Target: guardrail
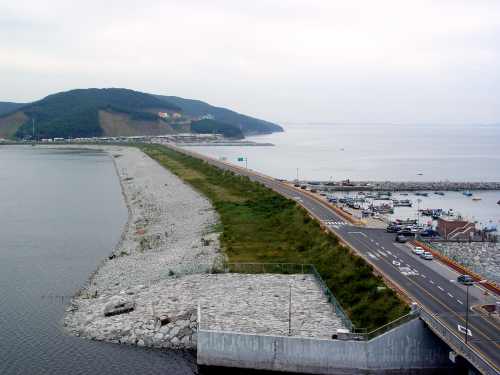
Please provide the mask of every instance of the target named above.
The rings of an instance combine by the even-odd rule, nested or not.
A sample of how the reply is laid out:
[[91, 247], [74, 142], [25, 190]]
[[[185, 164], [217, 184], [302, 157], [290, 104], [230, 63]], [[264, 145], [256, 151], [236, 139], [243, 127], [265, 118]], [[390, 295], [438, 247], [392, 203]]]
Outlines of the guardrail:
[[441, 322], [437, 316], [430, 313], [423, 309], [421, 309], [420, 314], [421, 319], [427, 324], [432, 331], [444, 341], [458, 354], [464, 357], [478, 370], [484, 375], [498, 375], [499, 371], [481, 355], [476, 351], [474, 350], [468, 345], [442, 322]]

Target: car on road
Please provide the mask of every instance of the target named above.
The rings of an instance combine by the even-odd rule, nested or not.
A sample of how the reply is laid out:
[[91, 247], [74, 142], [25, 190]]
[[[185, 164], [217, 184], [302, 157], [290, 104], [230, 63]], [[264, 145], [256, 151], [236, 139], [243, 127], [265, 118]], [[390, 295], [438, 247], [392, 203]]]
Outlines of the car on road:
[[420, 255], [424, 254], [424, 250], [423, 248], [419, 246], [415, 246], [412, 250], [413, 253], [420, 256]]
[[397, 232], [397, 233], [405, 236], [406, 237], [415, 237], [415, 232], [414, 232], [410, 230], [407, 230], [403, 229]]
[[457, 276], [457, 281], [462, 284], [465, 285], [472, 285], [473, 283], [473, 279], [471, 276], [464, 274]]
[[419, 256], [422, 258], [426, 260], [433, 260], [433, 256], [430, 252], [426, 251], [425, 251]]
[[401, 243], [405, 243], [407, 242], [407, 238], [404, 235], [398, 234], [395, 239], [396, 242]]
[[401, 226], [397, 225], [389, 225], [388, 227], [387, 225], [386, 232], [389, 233], [396, 233], [401, 230]]

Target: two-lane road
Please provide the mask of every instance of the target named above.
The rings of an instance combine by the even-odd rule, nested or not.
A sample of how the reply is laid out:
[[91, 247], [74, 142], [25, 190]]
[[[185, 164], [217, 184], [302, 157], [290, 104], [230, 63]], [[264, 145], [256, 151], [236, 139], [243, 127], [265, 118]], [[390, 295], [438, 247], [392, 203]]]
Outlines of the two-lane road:
[[[193, 152], [173, 146], [169, 146], [181, 152], [190, 154], [222, 169], [229, 170], [259, 182], [288, 198], [293, 199], [299, 203], [360, 255], [376, 268], [381, 274], [404, 293], [442, 321], [450, 331], [463, 338], [464, 334], [459, 326], [465, 327], [466, 297], [465, 287], [454, 283], [435, 267], [429, 267], [429, 261], [425, 261], [411, 253], [409, 246], [394, 243], [395, 236], [380, 229], [371, 229], [352, 226], [339, 216], [332, 207], [325, 202], [312, 196], [307, 192], [295, 188], [275, 179], [251, 170], [242, 168]], [[478, 314], [469, 312], [469, 329], [472, 335], [469, 339], [469, 345], [500, 371], [500, 326]], [[412, 275], [405, 274], [400, 267], [407, 267], [412, 271]], [[470, 298], [471, 305], [476, 302], [474, 297]]]

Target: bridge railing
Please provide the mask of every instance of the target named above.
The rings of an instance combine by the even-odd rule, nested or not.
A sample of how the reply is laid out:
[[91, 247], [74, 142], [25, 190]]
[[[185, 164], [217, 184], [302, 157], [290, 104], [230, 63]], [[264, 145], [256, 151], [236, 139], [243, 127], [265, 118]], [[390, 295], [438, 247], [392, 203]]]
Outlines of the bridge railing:
[[420, 316], [425, 323], [429, 326], [432, 331], [444, 341], [458, 354], [465, 358], [478, 370], [485, 375], [498, 375], [498, 370], [478, 352], [469, 345], [466, 345], [463, 339], [457, 335], [449, 328], [436, 316], [423, 309], [420, 312]]

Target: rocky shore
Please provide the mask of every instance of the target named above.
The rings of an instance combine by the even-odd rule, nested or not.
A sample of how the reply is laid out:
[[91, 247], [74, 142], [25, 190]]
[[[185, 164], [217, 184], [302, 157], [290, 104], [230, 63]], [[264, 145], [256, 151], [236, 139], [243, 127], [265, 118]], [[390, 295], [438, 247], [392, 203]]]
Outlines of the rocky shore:
[[92, 339], [127, 344], [160, 348], [195, 349], [199, 307], [205, 329], [221, 329], [252, 333], [288, 334], [288, 303], [291, 292], [293, 297], [292, 312], [292, 334], [328, 338], [343, 326], [323, 294], [315, 279], [310, 275], [232, 274], [212, 274], [207, 271], [224, 260], [219, 250], [218, 234], [212, 231], [219, 218], [209, 201], [174, 175], [136, 148], [112, 146], [98, 146], [110, 154], [115, 164], [129, 212], [129, 218], [120, 241], [114, 250], [90, 278], [87, 285], [72, 300], [68, 307], [64, 321], [65, 328], [76, 335]]

